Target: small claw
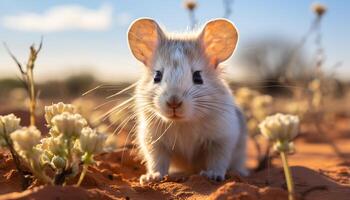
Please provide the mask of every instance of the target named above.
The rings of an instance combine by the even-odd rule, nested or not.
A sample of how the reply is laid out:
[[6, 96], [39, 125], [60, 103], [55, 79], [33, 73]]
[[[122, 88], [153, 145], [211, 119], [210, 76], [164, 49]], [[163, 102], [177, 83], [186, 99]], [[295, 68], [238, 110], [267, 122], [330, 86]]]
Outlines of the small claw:
[[160, 182], [163, 178], [163, 176], [158, 172], [154, 172], [156, 173], [149, 173], [145, 174], [140, 177], [140, 184], [143, 185], [148, 184], [146, 183], [156, 182]]
[[225, 179], [224, 175], [225, 176], [223, 173], [215, 172], [211, 170], [206, 170], [208, 171], [202, 171], [201, 170], [200, 175], [206, 177], [211, 180], [220, 182], [224, 180]]

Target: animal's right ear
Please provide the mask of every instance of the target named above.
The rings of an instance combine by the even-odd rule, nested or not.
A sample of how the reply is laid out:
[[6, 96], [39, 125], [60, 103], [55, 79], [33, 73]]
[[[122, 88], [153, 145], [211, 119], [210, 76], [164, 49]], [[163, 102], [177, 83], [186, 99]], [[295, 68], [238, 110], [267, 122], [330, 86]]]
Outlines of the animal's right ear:
[[154, 57], [155, 51], [160, 41], [163, 36], [163, 32], [158, 25], [153, 19], [146, 18], [142, 18], [133, 22], [129, 29], [128, 34], [128, 40], [129, 46], [134, 56], [146, 66], [150, 66]]

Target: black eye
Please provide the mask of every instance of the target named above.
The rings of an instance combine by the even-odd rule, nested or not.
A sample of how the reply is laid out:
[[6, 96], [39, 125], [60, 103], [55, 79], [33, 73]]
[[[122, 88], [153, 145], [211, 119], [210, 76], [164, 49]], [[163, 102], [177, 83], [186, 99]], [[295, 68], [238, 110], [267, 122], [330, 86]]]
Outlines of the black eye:
[[195, 71], [193, 74], [193, 82], [196, 84], [203, 84], [203, 81], [200, 73], [202, 72], [200, 71]]
[[162, 78], [162, 72], [160, 71], [156, 71], [155, 74], [154, 79], [154, 83], [158, 83], [161, 82]]

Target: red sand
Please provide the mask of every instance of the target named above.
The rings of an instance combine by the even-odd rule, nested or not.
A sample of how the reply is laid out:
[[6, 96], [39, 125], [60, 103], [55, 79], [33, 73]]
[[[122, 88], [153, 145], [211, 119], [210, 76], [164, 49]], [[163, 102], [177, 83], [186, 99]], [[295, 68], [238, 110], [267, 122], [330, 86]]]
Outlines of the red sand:
[[[73, 199], [148, 199], [152, 200], [159, 199], [209, 199], [272, 200], [287, 199], [286, 186], [279, 159], [274, 159], [273, 164], [269, 169], [254, 173], [247, 177], [240, 177], [234, 174], [229, 174], [228, 179], [220, 183], [210, 181], [203, 177], [197, 175], [187, 176], [178, 175], [166, 178], [163, 182], [142, 187], [138, 181], [139, 176], [145, 172], [144, 167], [130, 155], [129, 151], [125, 152], [107, 153], [97, 157], [97, 166], [90, 167], [81, 187], [68, 186], [64, 187], [58, 186], [31, 186], [28, 190], [21, 192], [20, 181], [11, 159], [6, 153], [0, 154], [0, 200], [7, 199], [62, 199], [66, 200]], [[303, 125], [301, 133], [295, 144], [297, 152], [289, 157], [296, 188], [297, 199], [334, 200], [341, 200], [350, 199], [350, 119], [344, 117], [338, 119], [335, 127], [327, 129], [327, 134], [337, 146], [342, 153], [342, 158], [337, 155], [326, 140], [313, 129], [311, 125]], [[249, 154], [248, 165], [251, 167], [255, 165], [255, 151], [253, 145], [249, 142]]]

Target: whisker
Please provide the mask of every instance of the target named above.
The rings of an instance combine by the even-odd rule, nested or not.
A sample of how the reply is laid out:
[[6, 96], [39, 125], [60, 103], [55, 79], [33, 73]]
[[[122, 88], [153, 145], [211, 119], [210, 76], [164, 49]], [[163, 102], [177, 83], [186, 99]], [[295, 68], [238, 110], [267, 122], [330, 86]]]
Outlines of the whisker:
[[[128, 133], [126, 139], [124, 143], [124, 146], [126, 146], [128, 142], [130, 134], [132, 133], [132, 131], [136, 125], [135, 123], [134, 125], [130, 131]], [[121, 158], [121, 164], [123, 162], [124, 154], [125, 150], [124, 152], [123, 150]]]
[[116, 111], [117, 109], [129, 103], [133, 100], [134, 100], [134, 97], [132, 97], [128, 99], [114, 107], [104, 114], [97, 118], [100, 120], [103, 118], [105, 118], [107, 115], [107, 117], [112, 113]]
[[131, 85], [118, 92], [115, 94], [111, 95], [105, 98], [108, 99], [109, 99], [119, 95], [135, 87], [138, 83], [139, 82], [136, 82]]
[[97, 110], [108, 104], [112, 102], [118, 101], [118, 99], [112, 99], [114, 100], [110, 100], [99, 105], [93, 108], [95, 110]]
[[86, 95], [91, 93], [96, 90], [102, 87], [103, 85], [104, 87], [104, 84], [100, 84], [102, 85], [99, 85], [94, 88], [89, 90], [82, 94], [82, 96], [86, 96]]
[[173, 120], [172, 123], [171, 121], [169, 125], [158, 138], [149, 145], [152, 145], [159, 141], [164, 135], [171, 126], [173, 124]]
[[174, 151], [175, 146], [177, 139], [177, 135], [179, 134], [175, 134], [175, 138], [174, 142], [172, 146], [172, 151]]

